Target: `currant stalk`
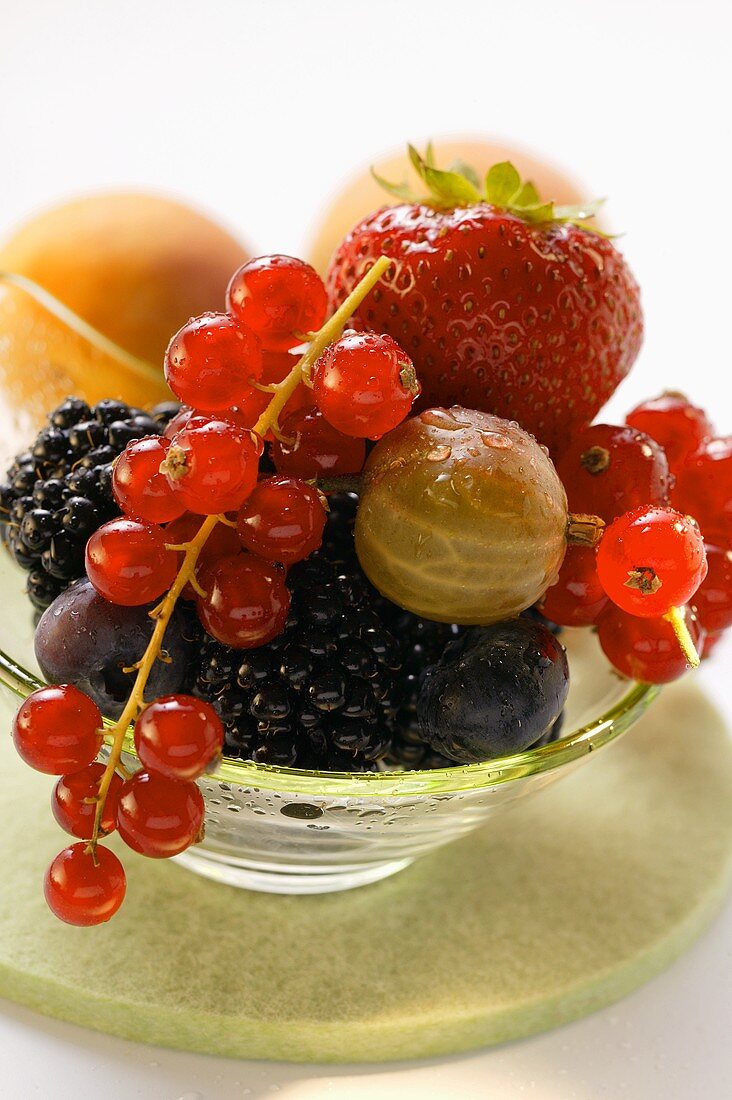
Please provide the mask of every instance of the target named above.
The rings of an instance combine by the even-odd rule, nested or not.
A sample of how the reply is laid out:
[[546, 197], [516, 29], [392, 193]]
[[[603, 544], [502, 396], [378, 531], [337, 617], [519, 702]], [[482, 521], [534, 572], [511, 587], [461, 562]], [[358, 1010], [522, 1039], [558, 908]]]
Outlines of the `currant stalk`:
[[[112, 739], [109, 756], [99, 784], [92, 836], [87, 849], [96, 861], [96, 848], [101, 834], [105, 803], [113, 777], [120, 768], [122, 749], [127, 731], [145, 705], [144, 692], [156, 660], [160, 659], [165, 633], [180, 595], [189, 582], [194, 589], [199, 588], [195, 575], [196, 566], [202, 549], [219, 522], [228, 522], [225, 516], [215, 514], [206, 517], [194, 537], [182, 546], [184, 557], [171, 588], [150, 614], [155, 621], [154, 630], [143, 657], [134, 667], [136, 674], [131, 692], [120, 716], [110, 731]], [[310, 384], [310, 371], [327, 346], [339, 337], [350, 317], [393, 262], [389, 257], [380, 257], [330, 319], [314, 334], [304, 354], [284, 379], [273, 387], [273, 397], [253, 428], [253, 433], [263, 439], [269, 430], [279, 431], [278, 418], [300, 383]]]

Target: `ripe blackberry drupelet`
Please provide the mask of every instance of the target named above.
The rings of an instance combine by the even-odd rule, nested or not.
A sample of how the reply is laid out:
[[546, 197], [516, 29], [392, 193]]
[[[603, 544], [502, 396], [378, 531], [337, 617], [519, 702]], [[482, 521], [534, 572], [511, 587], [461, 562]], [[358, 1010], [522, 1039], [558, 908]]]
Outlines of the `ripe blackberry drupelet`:
[[[225, 754], [270, 764], [342, 771], [373, 771], [381, 760], [408, 766], [447, 766], [420, 742], [415, 749], [416, 699], [421, 668], [439, 657], [455, 628], [418, 619], [383, 599], [366, 579], [355, 557], [352, 534], [356, 500], [341, 494], [330, 498], [331, 509], [321, 549], [291, 569], [287, 577], [292, 596], [291, 614], [285, 632], [266, 646], [247, 651], [235, 651], [205, 636], [196, 662], [191, 690], [214, 704], [226, 726]], [[408, 751], [402, 747], [407, 731], [411, 731]]]
[[92, 408], [80, 398], [69, 397], [48, 416], [48, 425], [41, 430], [30, 449], [16, 457], [0, 487], [0, 522], [4, 539], [19, 565], [28, 571], [27, 590], [32, 605], [43, 611], [67, 585], [84, 574], [84, 548], [88, 536], [119, 511], [111, 494], [111, 464], [130, 440], [161, 433], [179, 406], [170, 402], [156, 407], [149, 414], [115, 400], [104, 400]]

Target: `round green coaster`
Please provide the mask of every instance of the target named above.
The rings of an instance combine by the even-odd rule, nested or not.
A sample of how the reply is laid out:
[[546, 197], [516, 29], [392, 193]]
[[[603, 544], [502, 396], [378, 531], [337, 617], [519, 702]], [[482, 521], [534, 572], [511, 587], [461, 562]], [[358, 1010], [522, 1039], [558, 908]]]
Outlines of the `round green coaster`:
[[[686, 685], [666, 691], [639, 726], [570, 777], [514, 806], [483, 829], [421, 860], [392, 879], [344, 894], [292, 897], [248, 893], [212, 883], [173, 865], [125, 854], [129, 883], [124, 910], [109, 924], [89, 931], [62, 926], [46, 910], [40, 883], [46, 864], [64, 842], [47, 809], [48, 778], [35, 775], [16, 760], [7, 736], [0, 747], [1, 794], [0, 994], [50, 1015], [131, 1039], [229, 1056], [315, 1062], [382, 1061], [450, 1053], [525, 1036], [571, 1020], [617, 999], [662, 969], [701, 932], [722, 899], [732, 868], [732, 744], [717, 714], [696, 687]], [[9, 726], [10, 701], [5, 698], [0, 718]]]

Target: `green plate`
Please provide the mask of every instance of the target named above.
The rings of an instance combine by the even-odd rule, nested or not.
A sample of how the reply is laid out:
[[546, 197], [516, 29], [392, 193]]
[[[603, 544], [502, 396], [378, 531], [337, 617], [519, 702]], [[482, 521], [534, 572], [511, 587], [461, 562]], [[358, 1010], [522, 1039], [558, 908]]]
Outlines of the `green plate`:
[[[322, 1062], [380, 1061], [452, 1053], [529, 1035], [584, 1015], [622, 996], [668, 965], [707, 925], [724, 895], [732, 868], [732, 743], [718, 715], [692, 682], [667, 690], [644, 719], [620, 742], [603, 750], [592, 764], [498, 816], [488, 826], [420, 861], [390, 880], [342, 894], [290, 897], [246, 893], [196, 877], [173, 864], [145, 860], [125, 851], [129, 897], [112, 923], [89, 931], [59, 925], [46, 910], [40, 882], [47, 862], [65, 843], [47, 808], [51, 779], [31, 773], [15, 756], [8, 736], [0, 749], [0, 861], [4, 872], [0, 903], [0, 994], [44, 1013], [127, 1038], [179, 1048], [249, 1058]], [[5, 693], [0, 719], [8, 729], [13, 703]]]

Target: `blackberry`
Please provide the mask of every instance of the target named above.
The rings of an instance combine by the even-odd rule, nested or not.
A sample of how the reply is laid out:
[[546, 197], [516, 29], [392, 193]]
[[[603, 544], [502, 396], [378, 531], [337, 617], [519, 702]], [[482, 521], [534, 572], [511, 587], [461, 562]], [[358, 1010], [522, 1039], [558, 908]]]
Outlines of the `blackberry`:
[[[225, 754], [275, 765], [341, 771], [374, 771], [383, 761], [410, 766], [394, 748], [401, 743], [401, 728], [416, 726], [416, 699], [422, 663], [436, 661], [458, 628], [427, 622], [392, 605], [371, 586], [357, 563], [352, 535], [356, 499], [343, 495], [330, 497], [330, 511], [321, 549], [291, 569], [287, 577], [292, 596], [291, 613], [284, 633], [265, 646], [249, 651], [232, 650], [205, 635], [200, 645], [189, 689], [214, 704], [226, 726]], [[433, 752], [422, 745], [421, 757]]]
[[48, 424], [40, 431], [29, 450], [17, 455], [0, 487], [0, 524], [5, 541], [18, 564], [28, 571], [27, 593], [35, 609], [44, 610], [68, 584], [84, 575], [84, 547], [90, 534], [119, 511], [112, 496], [112, 464], [130, 440], [162, 432], [179, 407], [170, 402], [155, 407], [149, 414], [115, 400], [103, 400], [93, 408], [80, 398], [69, 397], [48, 415]]
[[[389, 748], [395, 716], [395, 679], [400, 667], [397, 642], [383, 626], [374, 627], [368, 596], [353, 602], [346, 591], [352, 567], [321, 550], [289, 571], [292, 598], [291, 614], [284, 632], [269, 644], [252, 651], [234, 651], [206, 636], [201, 643], [192, 691], [214, 703], [226, 727], [226, 754], [278, 765], [337, 770], [373, 770]], [[353, 643], [362, 648], [358, 672], [353, 670]]]

